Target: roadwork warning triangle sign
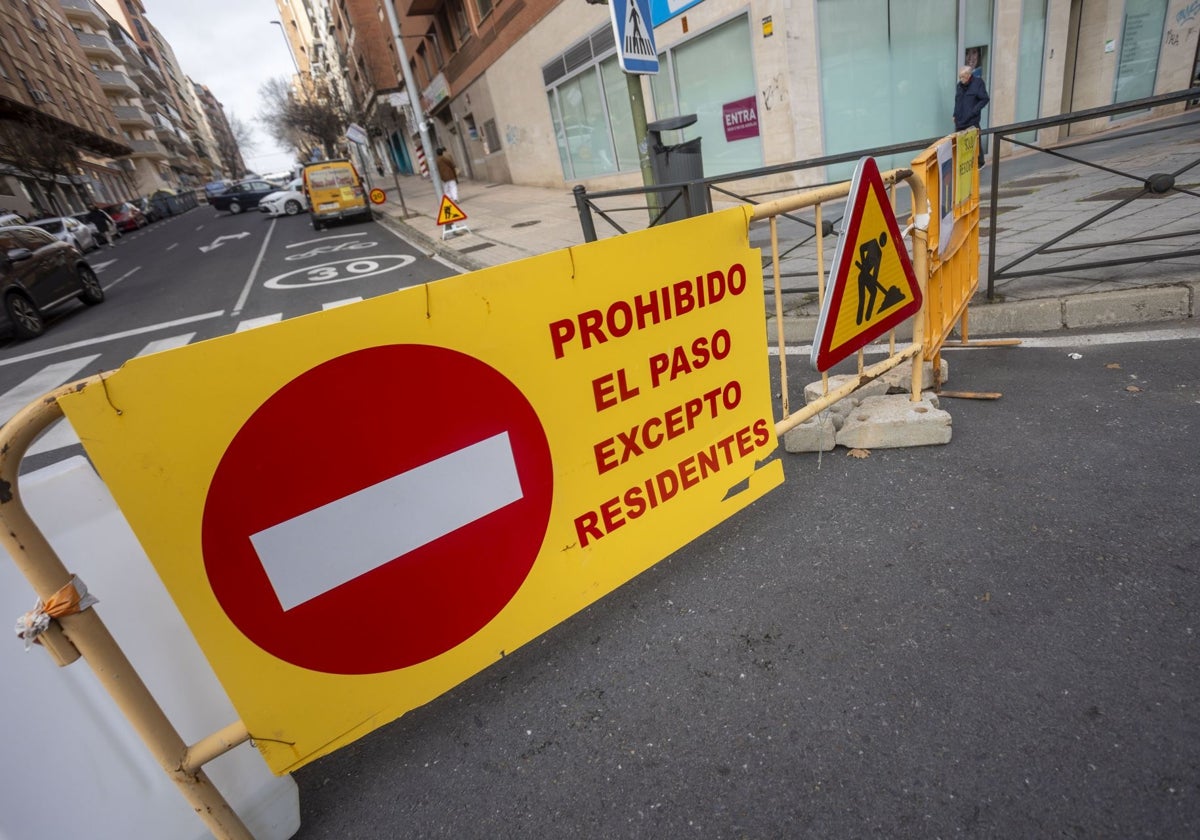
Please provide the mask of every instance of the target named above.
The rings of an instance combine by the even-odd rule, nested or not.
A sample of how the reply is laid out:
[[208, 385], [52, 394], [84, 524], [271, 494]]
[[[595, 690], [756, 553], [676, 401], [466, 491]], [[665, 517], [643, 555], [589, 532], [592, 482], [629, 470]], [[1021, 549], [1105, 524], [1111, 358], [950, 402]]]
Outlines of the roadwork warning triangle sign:
[[875, 160], [868, 157], [860, 160], [854, 174], [848, 201], [844, 233], [838, 243], [813, 342], [812, 364], [815, 370], [825, 371], [918, 312], [922, 301], [921, 291]]
[[467, 216], [464, 211], [455, 204], [447, 195], [443, 195], [441, 205], [438, 213], [437, 222], [439, 226], [466, 220]]

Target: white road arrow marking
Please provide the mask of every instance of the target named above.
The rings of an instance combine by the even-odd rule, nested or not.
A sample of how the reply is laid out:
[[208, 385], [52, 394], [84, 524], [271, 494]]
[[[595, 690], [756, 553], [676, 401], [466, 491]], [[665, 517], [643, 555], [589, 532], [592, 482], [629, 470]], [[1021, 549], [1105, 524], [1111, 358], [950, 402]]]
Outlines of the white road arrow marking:
[[506, 506], [524, 497], [507, 431], [503, 432], [251, 535], [250, 539], [285, 612]]
[[219, 247], [225, 240], [240, 239], [250, 235], [248, 231], [244, 231], [238, 234], [223, 235], [216, 238], [210, 245], [204, 246], [199, 246], [199, 250], [206, 253]]

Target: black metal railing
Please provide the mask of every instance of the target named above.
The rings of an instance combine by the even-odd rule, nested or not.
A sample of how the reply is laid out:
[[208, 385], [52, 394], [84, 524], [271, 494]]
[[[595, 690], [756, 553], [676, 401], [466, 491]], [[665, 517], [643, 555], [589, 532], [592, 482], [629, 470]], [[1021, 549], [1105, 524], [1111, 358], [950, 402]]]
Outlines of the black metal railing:
[[[1200, 230], [1179, 230], [1152, 235], [1114, 238], [1108, 235], [1100, 242], [1064, 244], [1066, 240], [1105, 219], [1138, 198], [1178, 193], [1200, 198], [1198, 192], [1179, 186], [1178, 177], [1200, 164], [1200, 157], [1170, 172], [1138, 174], [1070, 154], [1070, 150], [1143, 135], [1149, 135], [1193, 124], [1158, 120], [1123, 132], [1099, 134], [1078, 140], [1038, 146], [1017, 136], [1043, 129], [1116, 116], [1200, 99], [1200, 87], [1130, 102], [986, 129], [983, 134], [991, 137], [990, 191], [987, 200], [987, 297], [994, 298], [996, 282], [1047, 272], [1045, 267], [1018, 268], [1037, 256], [1090, 251], [1200, 235]], [[998, 204], [1003, 189], [1000, 171], [1013, 158], [1000, 159], [1002, 143], [1100, 170], [1129, 180], [1140, 187], [1134, 195], [1117, 198], [1113, 206], [1092, 214], [1078, 224], [1010, 257], [998, 268], [997, 218], [1005, 209]], [[796, 185], [755, 188], [754, 183], [775, 179], [781, 175], [855, 162], [863, 156], [882, 157], [924, 150], [941, 138], [933, 137], [688, 181], [597, 192], [576, 185], [573, 192], [585, 242], [597, 240], [596, 219], [597, 215], [619, 234], [636, 225], [618, 222], [618, 213], [636, 213], [638, 227], [661, 225], [668, 209], [682, 202], [689, 215], [708, 211], [716, 198], [756, 204], [785, 193], [796, 193]], [[1054, 273], [1060, 273], [1200, 255], [1200, 248], [1188, 248], [1155, 255], [1151, 253], [1054, 265]], [[815, 220], [787, 213], [784, 217], [811, 231], [781, 252], [781, 260], [817, 237]], [[822, 219], [820, 236], [837, 232], [840, 217]], [[817, 276], [815, 265], [812, 270], [784, 273], [784, 277]], [[787, 291], [810, 291], [809, 286], [796, 286]], [[608, 203], [616, 198], [623, 203], [616, 207]], [[814, 188], [828, 182], [820, 181], [807, 185]]]

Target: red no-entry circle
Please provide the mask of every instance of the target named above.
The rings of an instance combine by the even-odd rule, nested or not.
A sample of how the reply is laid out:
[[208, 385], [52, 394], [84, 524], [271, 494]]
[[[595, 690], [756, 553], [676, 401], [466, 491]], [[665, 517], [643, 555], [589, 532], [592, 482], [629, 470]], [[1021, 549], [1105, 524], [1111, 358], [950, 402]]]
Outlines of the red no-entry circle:
[[[239, 430], [222, 457], [209, 488], [202, 521], [202, 547], [207, 577], [225, 613], [248, 638], [275, 657], [307, 669], [340, 674], [378, 673], [418, 664], [452, 649], [488, 624], [520, 589], [538, 555], [549, 518], [553, 488], [552, 464], [546, 435], [531, 404], [511, 382], [487, 364], [457, 351], [422, 345], [391, 345], [360, 350], [328, 361], [292, 380], [263, 403]], [[519, 498], [287, 609], [250, 537], [403, 474], [423, 476], [422, 467], [504, 434], [519, 485]], [[341, 562], [369, 539], [368, 525], [328, 552], [330, 563]]]

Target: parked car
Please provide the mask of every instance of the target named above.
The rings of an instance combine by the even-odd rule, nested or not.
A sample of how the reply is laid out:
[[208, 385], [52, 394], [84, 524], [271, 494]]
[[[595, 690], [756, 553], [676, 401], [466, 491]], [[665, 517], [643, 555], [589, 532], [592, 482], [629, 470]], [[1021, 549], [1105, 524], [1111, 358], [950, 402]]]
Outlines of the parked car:
[[100, 304], [104, 299], [104, 291], [96, 275], [75, 246], [58, 240], [41, 228], [30, 226], [0, 226], [0, 300], [13, 332], [19, 338], [31, 338], [43, 334], [46, 324], [43, 312], [77, 298], [87, 305]]
[[27, 223], [21, 215], [13, 213], [0, 214], [0, 226], [19, 225], [23, 225]]
[[78, 250], [85, 253], [96, 249], [99, 245], [91, 225], [80, 221], [72, 217], [53, 217], [31, 221], [30, 225], [43, 229], [60, 241], [75, 245]]
[[139, 209], [129, 202], [122, 202], [117, 204], [103, 206], [102, 208], [115, 222], [119, 230], [126, 232], [138, 230], [148, 224], [145, 215]]
[[260, 200], [259, 211], [273, 217], [285, 214], [291, 216], [308, 209], [308, 203], [303, 191], [303, 178], [296, 178], [278, 191], [272, 193]]
[[277, 190], [275, 186], [260, 178], [241, 180], [229, 186], [224, 192], [210, 197], [209, 202], [215, 209], [229, 212], [236, 215], [246, 210], [255, 208], [264, 197]]
[[142, 212], [148, 223], [152, 223], [163, 217], [161, 211], [149, 197], [141, 197], [130, 203]]

